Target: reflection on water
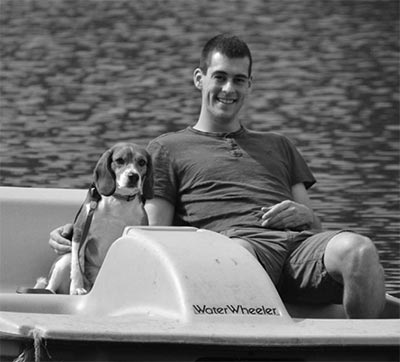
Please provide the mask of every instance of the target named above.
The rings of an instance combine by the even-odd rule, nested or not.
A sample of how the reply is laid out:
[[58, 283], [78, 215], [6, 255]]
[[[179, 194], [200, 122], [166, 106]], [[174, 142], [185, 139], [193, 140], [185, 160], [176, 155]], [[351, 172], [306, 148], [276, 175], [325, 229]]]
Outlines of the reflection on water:
[[375, 1], [351, 0], [320, 2], [312, 0], [264, 0], [217, 2], [212, 0], [70, 1], [39, 0], [35, 1], [1, 0], [1, 81], [1, 185], [85, 188], [90, 181], [91, 170], [99, 155], [115, 141], [128, 140], [143, 144], [161, 133], [182, 128], [196, 120], [199, 108], [199, 96], [191, 82], [192, 71], [197, 65], [199, 49], [210, 36], [220, 32], [234, 31], [248, 41], [254, 56], [254, 88], [243, 116], [243, 123], [252, 129], [280, 131], [292, 138], [309, 162], [319, 182], [312, 192], [312, 199], [327, 228], [350, 228], [368, 235], [376, 242], [385, 268], [388, 290], [400, 295], [399, 248], [399, 132], [397, 19], [399, 15], [397, 0]]

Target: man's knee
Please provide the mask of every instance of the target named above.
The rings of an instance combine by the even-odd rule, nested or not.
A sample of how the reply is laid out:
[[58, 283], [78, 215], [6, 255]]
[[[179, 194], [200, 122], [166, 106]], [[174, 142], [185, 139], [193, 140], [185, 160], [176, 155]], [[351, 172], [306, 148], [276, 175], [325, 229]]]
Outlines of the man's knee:
[[344, 284], [344, 289], [343, 302], [346, 314], [350, 318], [375, 318], [381, 314], [385, 304], [385, 291], [384, 274], [383, 269], [379, 261], [379, 256], [376, 248], [372, 241], [368, 238], [357, 234], [345, 232], [337, 235], [329, 242], [327, 246], [324, 260], [327, 271], [335, 279]]
[[352, 273], [355, 271], [361, 271], [367, 266], [371, 267], [380, 265], [379, 262], [379, 256], [376, 248], [372, 241], [367, 237], [354, 233], [348, 232], [344, 232], [333, 237], [326, 247], [324, 259], [325, 265], [334, 278], [342, 282], [343, 274], [347, 273]]

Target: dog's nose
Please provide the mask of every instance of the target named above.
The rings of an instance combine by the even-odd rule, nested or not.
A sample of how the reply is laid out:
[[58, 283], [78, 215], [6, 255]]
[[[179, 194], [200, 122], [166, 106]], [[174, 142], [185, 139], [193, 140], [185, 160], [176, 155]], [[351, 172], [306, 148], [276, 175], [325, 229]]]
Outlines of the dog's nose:
[[129, 172], [128, 175], [129, 182], [133, 184], [133, 183], [137, 183], [139, 179], [139, 175], [137, 173], [133, 172]]

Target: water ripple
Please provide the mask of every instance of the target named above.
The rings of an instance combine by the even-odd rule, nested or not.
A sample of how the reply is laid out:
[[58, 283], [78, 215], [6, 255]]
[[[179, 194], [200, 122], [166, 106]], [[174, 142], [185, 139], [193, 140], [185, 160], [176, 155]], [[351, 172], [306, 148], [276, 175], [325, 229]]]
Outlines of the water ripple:
[[144, 145], [158, 134], [182, 128], [195, 121], [199, 110], [199, 95], [194, 89], [191, 78], [198, 61], [198, 53], [205, 40], [215, 33], [233, 31], [248, 40], [254, 56], [254, 84], [249, 103], [243, 111], [243, 123], [253, 129], [279, 131], [292, 138], [308, 161], [319, 181], [310, 194], [326, 228], [350, 228], [372, 237], [378, 248], [385, 268], [388, 290], [400, 295], [399, 143], [398, 19], [399, 15], [397, 0], [338, 0], [326, 2], [287, 0], [218, 1], [176, 0], [101, 1], [57, 0], [2, 0], [0, 16], [1, 82], [0, 181], [2, 185], [57, 187], [87, 187], [94, 164], [103, 150], [117, 141], [128, 140]]

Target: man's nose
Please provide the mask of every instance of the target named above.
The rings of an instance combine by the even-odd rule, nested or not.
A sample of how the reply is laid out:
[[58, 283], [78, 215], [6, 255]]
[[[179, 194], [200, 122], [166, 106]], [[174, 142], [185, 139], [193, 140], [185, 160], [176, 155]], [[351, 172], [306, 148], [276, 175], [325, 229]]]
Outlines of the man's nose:
[[227, 93], [228, 93], [234, 90], [233, 81], [231, 80], [227, 80], [223, 86], [222, 90]]

